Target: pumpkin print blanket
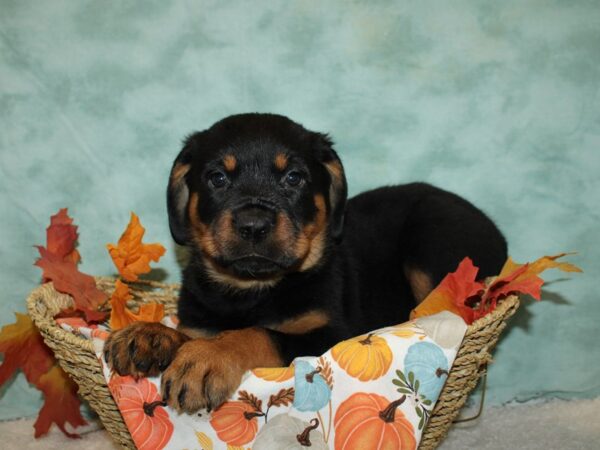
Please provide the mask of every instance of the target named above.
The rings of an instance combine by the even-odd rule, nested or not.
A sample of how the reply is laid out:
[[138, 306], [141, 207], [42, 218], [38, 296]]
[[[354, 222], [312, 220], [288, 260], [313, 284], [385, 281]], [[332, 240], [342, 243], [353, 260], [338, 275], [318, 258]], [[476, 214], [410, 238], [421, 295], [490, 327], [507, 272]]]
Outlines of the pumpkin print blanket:
[[[80, 319], [58, 319], [63, 328], [92, 340], [97, 355], [102, 364], [108, 385], [136, 445], [141, 450], [180, 449], [252, 449], [256, 450], [313, 449], [367, 450], [372, 449], [415, 449], [450, 370], [467, 327], [462, 319], [447, 311], [398, 325], [384, 328], [339, 343], [321, 356], [296, 358], [289, 368], [259, 368], [247, 373], [234, 396], [213, 412], [201, 411], [195, 415], [180, 414], [161, 403], [159, 377], [135, 380], [130, 376], [123, 377], [111, 372], [101, 357], [104, 343], [110, 332], [105, 327], [90, 327]], [[176, 318], [165, 318], [162, 323], [175, 327]]]

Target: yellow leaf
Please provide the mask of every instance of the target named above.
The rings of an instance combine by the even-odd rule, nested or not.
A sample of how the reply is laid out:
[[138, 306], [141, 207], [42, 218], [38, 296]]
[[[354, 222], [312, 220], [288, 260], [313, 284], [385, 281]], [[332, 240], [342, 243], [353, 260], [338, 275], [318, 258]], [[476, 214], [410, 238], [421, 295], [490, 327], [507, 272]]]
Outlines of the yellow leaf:
[[[529, 266], [526, 271], [516, 279], [521, 279], [537, 275], [546, 270], [549, 269], [555, 268], [565, 272], [582, 272], [581, 269], [573, 264], [565, 262], [557, 262], [556, 260], [565, 256], [575, 254], [573, 253], [562, 253], [552, 256], [544, 256], [529, 264]], [[523, 265], [516, 263], [509, 257], [506, 262], [498, 278], [502, 278], [510, 274]]]
[[461, 316], [461, 313], [453, 299], [452, 293], [444, 289], [436, 288], [411, 312], [410, 317], [411, 320], [421, 317], [429, 316], [444, 311], [449, 311], [460, 316]]

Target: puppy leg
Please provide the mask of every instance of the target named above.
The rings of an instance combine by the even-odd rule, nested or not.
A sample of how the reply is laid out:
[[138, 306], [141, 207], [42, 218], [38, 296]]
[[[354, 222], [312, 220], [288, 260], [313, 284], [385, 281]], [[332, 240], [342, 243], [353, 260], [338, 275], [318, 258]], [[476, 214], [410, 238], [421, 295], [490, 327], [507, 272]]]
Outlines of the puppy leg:
[[131, 375], [135, 377], [150, 376], [156, 376], [167, 368], [180, 346], [191, 338], [182, 333], [158, 323], [137, 322], [111, 334], [105, 344], [104, 351], [105, 361], [120, 375]]
[[242, 376], [247, 370], [258, 367], [274, 367], [282, 365], [282, 360], [272, 339], [265, 330], [258, 328], [249, 328], [245, 329], [225, 331], [212, 339], [198, 338], [187, 341], [178, 350], [175, 358], [163, 374], [162, 381], [162, 397], [173, 408], [180, 412], [193, 413], [203, 408], [213, 409], [217, 407], [233, 394], [241, 382]]

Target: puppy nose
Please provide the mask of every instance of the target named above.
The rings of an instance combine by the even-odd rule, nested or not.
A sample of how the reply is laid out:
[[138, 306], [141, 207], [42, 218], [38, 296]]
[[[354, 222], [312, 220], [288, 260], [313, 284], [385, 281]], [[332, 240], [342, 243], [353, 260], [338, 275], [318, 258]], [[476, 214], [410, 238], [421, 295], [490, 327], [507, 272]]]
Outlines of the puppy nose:
[[255, 242], [259, 242], [266, 238], [275, 224], [275, 214], [262, 208], [249, 208], [241, 210], [234, 214], [233, 221], [234, 226], [242, 239]]

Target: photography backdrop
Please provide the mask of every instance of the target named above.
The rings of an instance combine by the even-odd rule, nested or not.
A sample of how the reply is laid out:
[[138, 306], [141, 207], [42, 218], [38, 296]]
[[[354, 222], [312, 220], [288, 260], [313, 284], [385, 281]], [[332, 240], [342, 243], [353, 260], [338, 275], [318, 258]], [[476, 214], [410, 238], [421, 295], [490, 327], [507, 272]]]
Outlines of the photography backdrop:
[[[401, 1], [119, 1], [0, 1], [0, 325], [14, 322], [13, 311], [25, 311], [24, 298], [41, 280], [33, 244], [43, 244], [50, 215], [65, 206], [79, 225], [83, 272], [107, 275], [114, 271], [104, 244], [116, 241], [134, 210], [147, 228], [146, 240], [162, 242], [169, 251], [160, 263], [170, 281], [178, 281], [178, 269], [167, 223], [165, 193], [168, 173], [183, 137], [229, 114], [252, 111], [283, 113], [309, 128], [330, 133], [346, 167], [351, 194], [386, 184], [423, 180], [461, 194], [485, 210], [506, 234], [513, 259], [522, 262], [563, 251], [579, 251], [571, 260], [585, 269], [582, 275], [545, 274], [550, 279], [541, 303], [526, 302], [496, 352], [488, 384], [489, 404], [543, 397], [592, 397], [600, 394], [599, 297], [598, 292], [600, 220], [600, 9], [595, 1]], [[41, 396], [20, 377], [0, 394], [0, 419], [37, 413]]]

